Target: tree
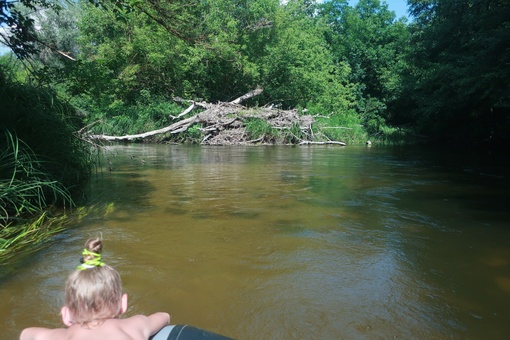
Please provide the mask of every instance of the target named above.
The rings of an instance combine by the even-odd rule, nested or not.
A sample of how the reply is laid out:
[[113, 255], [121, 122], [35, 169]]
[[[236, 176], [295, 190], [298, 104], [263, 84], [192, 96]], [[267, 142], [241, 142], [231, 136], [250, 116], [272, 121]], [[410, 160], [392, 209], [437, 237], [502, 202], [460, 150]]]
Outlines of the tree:
[[[194, 8], [197, 21], [202, 23], [194, 28], [194, 40], [171, 34], [165, 23], [160, 23], [166, 14], [159, 8], [139, 11], [102, 10], [84, 3], [78, 24], [80, 30], [78, 62], [65, 72], [72, 93], [87, 93], [97, 101], [104, 97], [103, 105], [114, 102], [128, 104], [136, 102], [142, 90], [156, 95], [227, 101], [258, 86], [266, 87], [262, 101], [282, 101], [290, 106], [299, 104], [303, 106], [314, 98], [320, 98], [325, 102], [337, 101], [338, 107], [345, 108], [344, 100], [351, 90], [344, 92], [348, 66], [334, 64], [322, 36], [323, 28], [306, 14], [307, 5], [296, 0], [282, 7], [277, 0], [268, 0], [255, 2], [243, 1], [209, 0]], [[293, 73], [289, 78], [287, 73], [291, 68]], [[327, 92], [332, 99], [325, 99]]]
[[496, 139], [508, 139], [510, 128], [510, 85], [507, 80], [510, 75], [510, 2], [501, 0], [476, 1], [472, 0], [460, 2], [452, 0], [410, 0], [410, 9], [416, 20], [412, 26], [413, 32], [413, 49], [411, 57], [414, 68], [406, 80], [410, 87], [413, 104], [410, 119], [417, 120], [422, 131], [435, 137], [478, 141]]
[[40, 41], [36, 34], [35, 25], [35, 19], [31, 16], [35, 11], [42, 10], [52, 10], [58, 12], [62, 9], [65, 1], [37, 0], [0, 0], [0, 27], [7, 27], [4, 32], [0, 31], [0, 41], [7, 46], [20, 58], [26, 58], [37, 51], [36, 44]]
[[324, 113], [328, 114], [332, 112], [345, 112], [351, 109], [353, 104], [353, 88], [348, 81], [349, 67], [343, 63], [335, 63], [324, 37], [326, 26], [320, 21], [306, 14], [310, 7], [305, 1], [290, 1], [285, 5], [280, 7], [278, 14], [275, 18], [275, 30], [271, 41], [263, 47], [265, 55], [261, 58], [261, 81], [267, 93], [267, 100], [272, 102], [281, 103], [286, 107], [302, 106], [300, 107], [317, 106]]
[[351, 69], [349, 80], [357, 85], [357, 95], [358, 111], [373, 134], [377, 132], [381, 123], [392, 118], [391, 114], [395, 100], [399, 97], [400, 88], [400, 71], [405, 65], [405, 58], [409, 38], [405, 18], [396, 20], [395, 13], [389, 10], [387, 4], [378, 0], [360, 0], [355, 7], [350, 7], [346, 0], [334, 0], [322, 3], [319, 14], [326, 22], [329, 28], [325, 34], [336, 61], [347, 63]]
[[42, 47], [51, 46], [67, 55], [61, 60], [50, 58], [43, 52], [35, 56], [46, 68], [46, 75], [51, 76], [51, 82], [88, 116], [89, 121], [104, 118], [123, 123], [116, 124], [121, 130], [131, 121], [138, 121], [143, 115], [139, 106], [144, 104], [152, 110], [154, 103], [166, 103], [174, 96], [211, 101], [227, 101], [260, 86], [264, 88], [263, 96], [252, 99], [252, 104], [281, 104], [288, 108], [299, 106], [313, 108], [313, 112], [326, 114], [351, 112], [354, 106], [354, 88], [349, 79], [350, 68], [347, 62], [335, 60], [324, 38], [327, 27], [317, 15], [314, 1], [294, 0], [282, 5], [278, 0], [245, 1], [217, 0], [184, 2], [180, 1], [158, 2], [148, 1], [81, 1], [75, 14], [62, 17], [46, 14], [37, 17]]

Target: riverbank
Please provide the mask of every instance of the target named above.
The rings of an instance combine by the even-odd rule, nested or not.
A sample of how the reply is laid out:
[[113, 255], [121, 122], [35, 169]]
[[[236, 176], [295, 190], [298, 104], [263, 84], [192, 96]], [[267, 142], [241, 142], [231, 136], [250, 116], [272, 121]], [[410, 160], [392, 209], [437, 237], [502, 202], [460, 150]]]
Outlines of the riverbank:
[[[82, 136], [94, 143], [117, 141], [140, 141], [158, 143], [176, 143], [210, 145], [264, 145], [335, 144], [344, 146], [348, 144], [364, 144], [369, 141], [383, 143], [408, 143], [416, 139], [409, 130], [389, 127], [381, 123], [370, 129], [362, 124], [358, 116], [349, 111], [342, 114], [311, 112], [305, 109], [283, 109], [274, 105], [249, 107], [241, 105], [242, 102], [262, 93], [262, 89], [258, 89], [229, 102], [208, 103], [177, 98], [177, 102], [187, 105], [182, 111], [169, 116], [168, 124], [149, 131], [140, 131], [136, 121], [131, 121], [132, 126], [126, 126], [124, 131], [137, 131], [129, 134], [110, 134], [112, 124], [105, 122], [91, 125], [89, 130], [82, 131]], [[154, 126], [156, 122], [145, 122], [145, 126]]]

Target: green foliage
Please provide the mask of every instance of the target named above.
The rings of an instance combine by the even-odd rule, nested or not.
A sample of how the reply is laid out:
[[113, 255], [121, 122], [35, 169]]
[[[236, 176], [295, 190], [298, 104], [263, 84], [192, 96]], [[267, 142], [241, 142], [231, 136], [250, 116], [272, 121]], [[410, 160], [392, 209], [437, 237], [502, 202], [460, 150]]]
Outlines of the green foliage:
[[510, 134], [510, 84], [507, 80], [510, 76], [510, 2], [497, 0], [477, 1], [472, 0], [460, 2], [452, 0], [431, 1], [427, 0], [410, 0], [410, 8], [416, 20], [411, 27], [413, 34], [413, 50], [411, 56], [413, 68], [408, 71], [405, 81], [406, 91], [403, 96], [402, 109], [412, 113], [405, 122], [417, 124], [422, 133], [434, 136], [438, 140], [465, 141], [507, 141]]
[[[81, 51], [79, 63], [69, 70], [73, 79], [69, 86], [73, 93], [80, 94], [87, 93], [93, 95], [99, 106], [104, 106], [117, 99], [129, 105], [137, 101], [140, 90], [147, 90], [154, 94], [170, 97], [172, 95], [188, 98], [210, 100], [228, 100], [252, 88], [245, 83], [253, 78], [253, 71], [245, 71], [246, 58], [238, 52], [241, 48], [239, 42], [240, 31], [237, 26], [236, 7], [232, 7], [230, 1], [215, 0], [206, 2], [191, 1], [193, 2], [173, 1], [161, 3], [146, 2], [134, 5], [135, 10], [122, 12], [122, 20], [118, 19], [118, 11], [108, 11], [85, 4], [81, 5], [82, 12], [78, 25], [81, 35], [78, 41]], [[176, 21], [180, 16], [186, 17], [181, 21]], [[179, 27], [173, 27], [178, 23]]]
[[0, 56], [0, 87], [6, 86], [7, 82], [11, 82], [12, 80], [16, 80], [20, 82], [27, 82], [30, 77], [30, 73], [24, 66], [23, 62], [19, 59], [12, 53], [7, 53]]
[[98, 107], [94, 101], [87, 97], [76, 98], [73, 102], [78, 106], [83, 108], [87, 123], [91, 125], [90, 129], [91, 133], [113, 135], [136, 134], [157, 129], [170, 124], [175, 116], [182, 112], [183, 108], [176, 104], [168, 101], [163, 97], [151, 94], [148, 90], [141, 90], [138, 96], [138, 100], [133, 104], [127, 104], [119, 100], [113, 102], [105, 109]]
[[48, 205], [57, 203], [71, 206], [70, 192], [76, 189], [88, 179], [92, 163], [90, 149], [74, 134], [82, 127], [81, 120], [72, 107], [58, 99], [50, 89], [18, 83], [2, 72], [2, 66], [0, 66], [0, 100], [3, 112], [0, 128], [2, 135], [0, 142], [1, 157], [0, 164], [1, 168], [0, 175], [1, 186], [0, 201], [3, 224], [10, 218], [38, 212]]
[[48, 205], [60, 202], [66, 205], [72, 205], [72, 200], [69, 191], [59, 182], [51, 178], [51, 175], [45, 172], [47, 165], [40, 161], [27, 144], [22, 141], [16, 136], [11, 134], [8, 130], [4, 130], [6, 139], [1, 145], [0, 162], [0, 227], [4, 227], [13, 219], [26, 215], [30, 215], [41, 213]]
[[[325, 27], [307, 16], [305, 4], [295, 0], [283, 7], [277, 0], [268, 0], [257, 2], [240, 2], [233, 6], [231, 1], [215, 0], [197, 6], [197, 16], [203, 19], [199, 43], [191, 45], [171, 34], [160, 22], [148, 19], [167, 13], [162, 9], [161, 13], [156, 9], [122, 12], [122, 20], [118, 20], [119, 11], [106, 11], [83, 3], [77, 24], [80, 30], [78, 63], [67, 65], [60, 81], [62, 89], [69, 95], [74, 95], [72, 102], [86, 114], [87, 123], [101, 121], [105, 124], [95, 125], [94, 132], [113, 134], [137, 133], [166, 125], [169, 121], [156, 112], [170, 112], [170, 108], [160, 109], [156, 107], [170, 101], [169, 95], [212, 101], [232, 99], [260, 85], [264, 88], [264, 94], [251, 102], [281, 102], [287, 107], [315, 105], [329, 112], [342, 112], [354, 108], [354, 86], [348, 83], [349, 67], [345, 62], [335, 65], [322, 37]], [[143, 93], [149, 93], [156, 99], [152, 102], [144, 99]], [[196, 140], [197, 135], [183, 140]]]
[[280, 143], [285, 144], [297, 144], [302, 141], [305, 140], [309, 140], [310, 136], [306, 133], [302, 131], [298, 123], [293, 123], [290, 129], [288, 130], [278, 131], [280, 135], [278, 139]]
[[[38, 8], [43, 9], [52, 9], [57, 11], [62, 8], [58, 2], [47, 0], [26, 0], [20, 1], [0, 0], [0, 26], [2, 29], [0, 32], [0, 41], [7, 46], [20, 58], [27, 58], [38, 50], [36, 44], [38, 40], [35, 27], [35, 21], [29, 14]], [[28, 8], [31, 12], [26, 12]], [[4, 26], [7, 29], [3, 30]]]
[[31, 60], [36, 61], [45, 66], [42, 73], [40, 71], [40, 77], [46, 77], [50, 74], [63, 72], [62, 71], [66, 64], [73, 63], [78, 53], [77, 39], [79, 36], [79, 32], [77, 25], [78, 8], [74, 3], [66, 4], [65, 10], [41, 10], [31, 11], [30, 15], [36, 23], [37, 28], [35, 32], [38, 41], [35, 43], [36, 53], [31, 55]]
[[378, 100], [369, 97], [364, 101], [363, 110], [360, 115], [360, 119], [361, 118], [366, 131], [369, 135], [376, 134], [381, 131], [381, 127], [385, 125], [384, 113], [386, 109], [386, 106]]
[[288, 107], [319, 101], [327, 109], [343, 110], [353, 105], [353, 87], [346, 83], [349, 70], [347, 64], [335, 65], [324, 41], [321, 37], [324, 27], [307, 17], [304, 11], [304, 5], [296, 0], [282, 7], [277, 0], [268, 0], [256, 2], [240, 2], [232, 6], [232, 1], [214, 0], [197, 5], [197, 16], [201, 21], [198, 44], [188, 44], [169, 33], [161, 23], [147, 19], [167, 13], [163, 8], [123, 13], [121, 21], [111, 13], [86, 4], [82, 5], [82, 12], [78, 24], [81, 34], [78, 41], [81, 51], [80, 62], [66, 70], [66, 79], [70, 93], [90, 96], [97, 106], [102, 108], [118, 101], [130, 106], [137, 101], [141, 89], [167, 97], [171, 95], [211, 101], [232, 99], [260, 85], [265, 88], [263, 96], [252, 101], [282, 102]]
[[251, 140], [256, 140], [260, 139], [269, 142], [276, 142], [279, 136], [278, 130], [274, 128], [264, 120], [260, 118], [247, 118], [245, 122], [246, 128], [246, 132]]
[[335, 65], [323, 36], [325, 28], [320, 22], [310, 19], [306, 14], [306, 7], [304, 3], [299, 1], [291, 1], [285, 6], [281, 6], [273, 23], [276, 27], [272, 41], [265, 46], [265, 54], [261, 59], [261, 84], [266, 90], [266, 100], [270, 102], [280, 102], [285, 107], [307, 106], [319, 102], [324, 109], [341, 111], [346, 109], [351, 105], [352, 97], [352, 88], [346, 85], [349, 69], [344, 65]]
[[53, 215], [47, 210], [39, 214], [34, 218], [27, 221], [20, 221], [6, 225], [0, 229], [0, 266], [3, 270], [0, 274], [0, 279], [8, 276], [10, 273], [15, 272], [17, 265], [23, 262], [20, 258], [47, 245], [47, 240], [53, 236], [71, 227], [76, 225], [79, 220], [88, 215], [93, 214], [105, 217], [115, 209], [113, 202], [105, 204], [90, 204], [86, 207], [80, 207], [73, 209], [72, 213]]
[[[360, 0], [355, 7], [349, 7], [346, 0], [334, 0], [323, 3], [320, 7], [320, 15], [327, 24], [328, 28], [325, 35], [335, 59], [339, 62], [347, 63], [350, 67], [349, 80], [355, 87], [357, 110], [366, 120], [366, 124], [373, 126], [374, 119], [384, 121], [391, 118], [391, 112], [386, 109], [392, 107], [393, 103], [399, 98], [401, 90], [400, 80], [401, 76], [400, 70], [405, 66], [405, 59], [408, 49], [409, 33], [404, 19], [396, 20], [394, 13], [388, 9], [387, 4], [378, 0]], [[373, 110], [378, 107], [377, 111]]]
[[364, 143], [368, 140], [368, 136], [361, 123], [362, 122], [359, 116], [353, 113], [346, 114], [335, 114], [328, 117], [319, 117], [313, 129], [317, 131], [322, 135], [315, 136], [318, 138], [324, 138], [328, 140], [342, 141], [348, 144], [357, 144]]
[[199, 125], [196, 124], [188, 128], [183, 137], [185, 142], [192, 144], [199, 144], [202, 140], [204, 137]]
[[[144, 61], [147, 56], [145, 49], [154, 46], [153, 41], [147, 41], [147, 37], [152, 35], [139, 29], [144, 19], [134, 13], [126, 13], [122, 16], [122, 20], [118, 20], [116, 14], [84, 3], [81, 8], [82, 12], [78, 24], [81, 33], [78, 42], [80, 50], [79, 62], [68, 69], [70, 82], [69, 87], [72, 94], [86, 94], [101, 107], [109, 106], [112, 102], [132, 103], [136, 101], [141, 90], [144, 89], [155, 93], [152, 89], [156, 88], [157, 76], [152, 83], [152, 88], [143, 86], [146, 82], [146, 76], [154, 76], [154, 70], [147, 68], [143, 69]], [[165, 90], [164, 84], [158, 83], [159, 89]]]
[[[77, 6], [61, 6], [65, 11], [31, 15], [18, 8], [21, 38], [27, 41], [26, 56], [33, 55], [32, 63], [41, 79], [47, 81], [85, 114], [87, 123], [104, 122], [95, 126], [95, 131], [115, 134], [138, 133], [169, 124], [168, 115], [180, 111], [170, 103], [173, 96], [206, 101], [228, 101], [260, 86], [265, 92], [246, 103], [250, 105], [276, 104], [284, 108], [305, 108], [313, 114], [340, 118], [330, 119], [325, 137], [335, 139], [362, 140], [369, 137], [384, 138], [403, 129], [392, 130], [391, 124], [410, 127], [418, 126], [421, 133], [459, 139], [467, 136], [473, 140], [504, 138], [510, 133], [509, 64], [508, 42], [510, 7], [505, 1], [409, 0], [413, 21], [395, 17], [385, 2], [378, 0], [360, 0], [352, 7], [347, 0], [319, 2], [296, 0], [281, 2], [277, 0], [243, 1], [220, 0], [118, 1], [79, 1]], [[182, 141], [195, 141], [201, 139], [200, 127], [188, 131]], [[41, 0], [27, 0], [30, 9], [48, 8], [49, 3]], [[290, 134], [277, 139], [286, 141], [300, 140]], [[2, 14], [8, 4], [3, 1]]]
[[378, 133], [369, 137], [372, 142], [383, 144], [398, 145], [407, 145], [419, 143], [423, 143], [423, 139], [416, 135], [413, 130], [408, 128], [394, 127], [385, 125], [381, 126]]
[[[19, 259], [20, 251], [29, 249], [34, 251], [43, 244], [43, 241], [56, 234], [62, 231], [66, 228], [66, 216], [50, 217], [47, 212], [43, 212], [35, 219], [27, 222], [7, 225], [0, 228], [0, 266], [4, 266], [11, 269], [15, 258]], [[8, 275], [8, 271], [2, 271], [0, 276]]]

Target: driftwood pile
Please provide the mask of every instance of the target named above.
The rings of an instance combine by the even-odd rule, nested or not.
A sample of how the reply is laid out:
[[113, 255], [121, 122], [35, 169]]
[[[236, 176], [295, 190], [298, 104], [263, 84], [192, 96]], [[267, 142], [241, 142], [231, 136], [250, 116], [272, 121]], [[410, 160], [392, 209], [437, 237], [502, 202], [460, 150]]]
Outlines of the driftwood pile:
[[[247, 108], [239, 103], [261, 93], [263, 89], [256, 89], [230, 102], [220, 102], [215, 104], [185, 100], [178, 98], [173, 98], [177, 101], [190, 103], [189, 107], [177, 116], [171, 116], [176, 122], [164, 128], [139, 134], [119, 136], [97, 135], [86, 135], [87, 139], [95, 141], [128, 141], [146, 139], [162, 134], [177, 134], [187, 131], [191, 126], [198, 124], [204, 137], [200, 144], [217, 145], [224, 145], [261, 144], [268, 143], [264, 135], [256, 139], [250, 139], [246, 129], [246, 121], [252, 118], [262, 119], [274, 128], [284, 132], [290, 132], [293, 127], [298, 126], [301, 132], [301, 138], [295, 136], [300, 140], [299, 144], [332, 144], [345, 145], [345, 143], [332, 141], [322, 142], [313, 141], [314, 134], [312, 128], [314, 117], [310, 115], [300, 115], [297, 110], [283, 110], [272, 107]], [[188, 118], [181, 119], [197, 107], [204, 110]], [[304, 135], [308, 139], [302, 139]]]

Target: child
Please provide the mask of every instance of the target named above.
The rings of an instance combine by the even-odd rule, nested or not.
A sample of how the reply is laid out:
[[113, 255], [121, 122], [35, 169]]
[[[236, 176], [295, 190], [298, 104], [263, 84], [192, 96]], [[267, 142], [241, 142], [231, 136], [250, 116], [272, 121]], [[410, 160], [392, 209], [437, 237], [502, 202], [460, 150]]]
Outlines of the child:
[[69, 328], [50, 329], [37, 327], [25, 328], [20, 335], [20, 340], [69, 339], [105, 339], [114, 340], [121, 339], [146, 340], [169, 323], [170, 317], [168, 313], [159, 312], [148, 316], [138, 315], [124, 319], [119, 318], [127, 309], [127, 295], [123, 294], [120, 275], [115, 269], [101, 262], [102, 243], [99, 238], [92, 238], [86, 242], [81, 265], [68, 278], [65, 290], [65, 305], [61, 310], [62, 322]]

